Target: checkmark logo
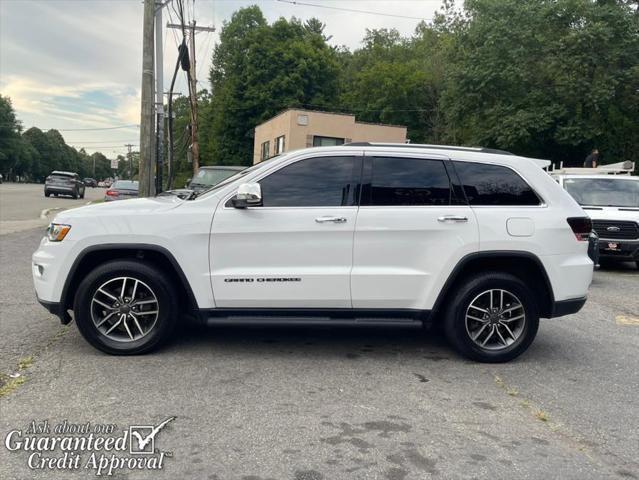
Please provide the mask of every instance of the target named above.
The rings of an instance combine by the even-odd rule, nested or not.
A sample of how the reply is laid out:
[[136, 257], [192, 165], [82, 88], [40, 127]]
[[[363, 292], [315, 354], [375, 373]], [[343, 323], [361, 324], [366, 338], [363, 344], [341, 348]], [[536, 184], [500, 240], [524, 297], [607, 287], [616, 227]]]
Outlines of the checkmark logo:
[[129, 426], [129, 450], [130, 454], [153, 454], [155, 450], [154, 447], [154, 442], [155, 436], [170, 422], [177, 418], [174, 416], [168, 418], [156, 426]]

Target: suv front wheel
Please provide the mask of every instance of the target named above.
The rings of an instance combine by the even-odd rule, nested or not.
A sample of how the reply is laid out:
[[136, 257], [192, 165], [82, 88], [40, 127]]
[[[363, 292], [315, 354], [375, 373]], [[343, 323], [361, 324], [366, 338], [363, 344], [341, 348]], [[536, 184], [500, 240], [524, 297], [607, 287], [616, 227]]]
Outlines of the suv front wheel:
[[539, 323], [539, 312], [534, 293], [518, 278], [509, 274], [498, 272], [488, 272], [469, 277], [451, 297], [444, 321], [444, 330], [449, 341], [461, 354], [474, 360], [491, 363], [505, 362], [516, 358], [528, 348], [536, 336]]
[[176, 297], [174, 287], [167, 275], [150, 264], [127, 260], [116, 260], [100, 265], [85, 277], [77, 290], [74, 306], [75, 319], [81, 334], [96, 348], [110, 354], [128, 355], [145, 353], [157, 347], [170, 336], [177, 322]]

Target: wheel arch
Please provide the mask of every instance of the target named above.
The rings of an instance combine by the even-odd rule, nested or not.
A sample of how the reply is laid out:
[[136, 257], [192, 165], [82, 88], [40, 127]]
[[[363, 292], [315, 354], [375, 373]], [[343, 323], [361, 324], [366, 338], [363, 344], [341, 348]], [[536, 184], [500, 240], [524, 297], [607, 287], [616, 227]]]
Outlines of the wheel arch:
[[517, 251], [488, 251], [471, 253], [461, 259], [450, 274], [438, 296], [432, 308], [432, 318], [444, 310], [447, 300], [465, 278], [476, 273], [484, 271], [497, 271], [509, 273], [521, 279], [529, 285], [540, 285], [540, 288], [531, 288], [537, 299], [541, 318], [552, 318], [555, 303], [553, 289], [547, 273], [540, 259], [532, 253]]
[[151, 244], [102, 244], [88, 247], [81, 251], [75, 260], [70, 269], [64, 284], [61, 296], [61, 302], [64, 311], [73, 308], [74, 299], [77, 289], [85, 275], [93, 268], [110, 260], [133, 259], [142, 260], [155, 266], [167, 273], [178, 291], [182, 303], [191, 311], [198, 312], [198, 304], [189, 282], [178, 262], [169, 250], [163, 247]]

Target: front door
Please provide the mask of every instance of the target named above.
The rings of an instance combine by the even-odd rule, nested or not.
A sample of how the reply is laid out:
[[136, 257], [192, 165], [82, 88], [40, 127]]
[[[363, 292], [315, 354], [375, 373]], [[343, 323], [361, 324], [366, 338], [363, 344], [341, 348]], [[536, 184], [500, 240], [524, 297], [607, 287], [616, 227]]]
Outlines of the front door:
[[211, 280], [216, 306], [223, 308], [315, 308], [351, 308], [350, 273], [352, 266], [353, 236], [357, 211], [356, 198], [361, 172], [361, 156], [317, 156], [296, 160], [258, 180], [262, 190], [263, 205], [244, 209], [233, 208], [228, 202], [218, 207], [213, 219], [210, 247]]
[[467, 254], [478, 250], [479, 238], [477, 223], [473, 211], [466, 203], [449, 160], [445, 157], [433, 156], [427, 158], [391, 153], [365, 158], [362, 198], [356, 225], [351, 286], [353, 307], [363, 309], [430, 310], [445, 281], [459, 260]]

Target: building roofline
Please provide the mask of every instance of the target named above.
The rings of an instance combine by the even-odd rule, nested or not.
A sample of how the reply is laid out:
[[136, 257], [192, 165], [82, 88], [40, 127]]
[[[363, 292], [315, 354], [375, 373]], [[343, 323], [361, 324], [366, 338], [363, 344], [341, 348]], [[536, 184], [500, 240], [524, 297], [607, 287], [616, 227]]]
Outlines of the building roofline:
[[320, 110], [311, 110], [303, 108], [292, 107], [288, 107], [267, 120], [255, 126], [256, 129], [261, 126], [290, 111], [294, 111], [310, 113], [317, 113], [331, 115], [337, 115], [353, 117], [354, 123], [359, 124], [369, 125], [384, 126], [398, 128], [403, 128], [407, 129], [407, 126], [403, 125], [359, 121], [356, 119], [356, 115], [351, 113], [335, 112]]

